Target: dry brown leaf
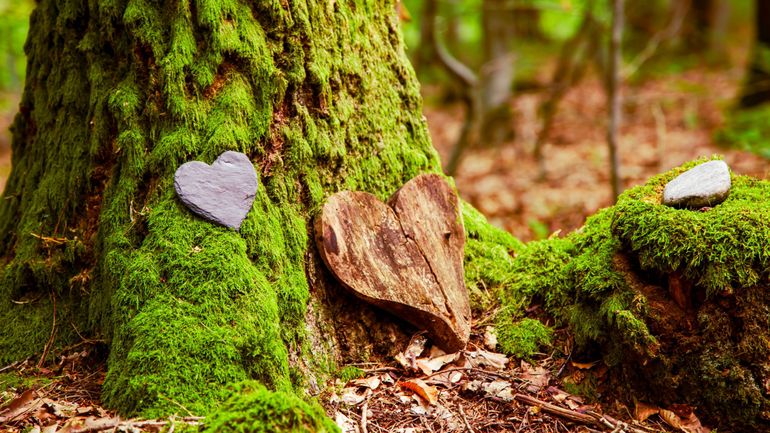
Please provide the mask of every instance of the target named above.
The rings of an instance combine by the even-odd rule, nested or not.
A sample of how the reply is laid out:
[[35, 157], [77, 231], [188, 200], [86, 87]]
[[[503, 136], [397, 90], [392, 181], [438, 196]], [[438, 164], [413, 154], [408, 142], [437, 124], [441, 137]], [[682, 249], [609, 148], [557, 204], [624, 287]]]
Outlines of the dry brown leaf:
[[682, 430], [682, 426], [681, 419], [673, 412], [669, 410], [664, 409], [660, 409], [659, 412], [660, 417], [670, 426], [676, 429]]
[[368, 388], [374, 390], [378, 388], [381, 382], [380, 376], [370, 376], [372, 377], [363, 378], [355, 380], [352, 383], [355, 385]]
[[598, 361], [591, 362], [587, 363], [581, 363], [573, 361], [571, 361], [571, 365], [575, 367], [576, 368], [583, 370], [591, 369], [592, 368], [598, 364]]
[[25, 415], [31, 415], [36, 408], [43, 403], [38, 397], [34, 389], [29, 389], [13, 400], [1, 409], [0, 410], [0, 425], [12, 421], [18, 421]]
[[488, 366], [500, 371], [505, 368], [508, 362], [508, 357], [502, 354], [479, 349], [478, 351], [467, 352], [466, 358], [470, 363], [472, 367]]
[[438, 399], [438, 390], [434, 387], [427, 384], [420, 379], [415, 379], [404, 382], [400, 382], [399, 385], [401, 388], [410, 390], [421, 397], [430, 404], [435, 404]]
[[521, 377], [528, 384], [526, 388], [530, 393], [538, 393], [543, 388], [547, 386], [551, 377], [550, 372], [541, 366], [533, 366], [524, 361], [521, 361], [521, 368], [522, 372]]
[[660, 413], [660, 408], [654, 405], [651, 405], [639, 402], [636, 402], [634, 413], [634, 419], [639, 422], [643, 422], [651, 416]]

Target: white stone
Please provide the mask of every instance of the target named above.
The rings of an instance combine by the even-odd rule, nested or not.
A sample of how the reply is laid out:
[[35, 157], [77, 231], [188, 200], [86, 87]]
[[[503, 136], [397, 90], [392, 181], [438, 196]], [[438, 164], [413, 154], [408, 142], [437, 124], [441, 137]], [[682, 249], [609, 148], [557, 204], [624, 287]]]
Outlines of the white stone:
[[683, 173], [668, 183], [665, 187], [663, 195], [663, 204], [674, 207], [695, 209], [708, 206], [712, 207], [722, 202], [728, 197], [731, 186], [731, 179], [728, 165], [722, 160], [714, 160], [699, 165]]

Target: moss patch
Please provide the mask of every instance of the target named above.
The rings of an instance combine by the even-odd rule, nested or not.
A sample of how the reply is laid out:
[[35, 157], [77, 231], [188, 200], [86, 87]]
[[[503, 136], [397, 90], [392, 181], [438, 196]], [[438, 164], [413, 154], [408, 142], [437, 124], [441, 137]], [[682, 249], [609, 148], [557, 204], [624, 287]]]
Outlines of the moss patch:
[[231, 396], [206, 419], [204, 432], [239, 432], [262, 433], [282, 432], [303, 433], [331, 433], [339, 431], [338, 427], [326, 417], [322, 409], [316, 404], [307, 403], [291, 393], [275, 392], [270, 391], [260, 384], [253, 382], [247, 382], [236, 385], [231, 391]]

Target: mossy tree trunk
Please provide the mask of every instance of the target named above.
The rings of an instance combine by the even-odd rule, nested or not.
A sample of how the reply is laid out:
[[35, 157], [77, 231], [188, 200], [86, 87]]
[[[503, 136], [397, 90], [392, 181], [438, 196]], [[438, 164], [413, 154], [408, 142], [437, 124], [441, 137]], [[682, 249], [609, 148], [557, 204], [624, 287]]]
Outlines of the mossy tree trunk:
[[[104, 403], [126, 414], [163, 415], [184, 409], [201, 414], [227, 397], [229, 385], [255, 379], [280, 393], [316, 387], [313, 380], [343, 361], [392, 351], [407, 330], [390, 316], [362, 305], [332, 282], [312, 245], [311, 220], [327, 196], [342, 189], [369, 191], [384, 199], [418, 173], [440, 171], [440, 164], [429, 141], [416, 80], [406, 57], [392, 1], [320, 2], [297, 0], [250, 2], [241, 0], [113, 1], [41, 0], [32, 16], [26, 50], [29, 57], [28, 78], [13, 129], [13, 168], [0, 209], [0, 250], [3, 259], [0, 300], [0, 362], [14, 361], [78, 341], [80, 335], [109, 341], [108, 371], [103, 390]], [[245, 152], [256, 166], [261, 181], [255, 202], [239, 232], [209, 223], [190, 213], [175, 196], [172, 178], [177, 167], [190, 160], [211, 162], [226, 149]]]

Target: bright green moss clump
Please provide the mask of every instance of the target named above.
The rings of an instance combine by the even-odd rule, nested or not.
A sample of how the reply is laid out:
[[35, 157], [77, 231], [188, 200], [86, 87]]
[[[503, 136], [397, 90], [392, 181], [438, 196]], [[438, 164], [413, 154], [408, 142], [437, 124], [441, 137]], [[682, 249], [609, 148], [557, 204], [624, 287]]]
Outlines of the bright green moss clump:
[[[699, 406], [714, 423], [745, 431], [767, 428], [765, 414], [770, 408], [764, 385], [770, 377], [770, 298], [767, 294], [770, 289], [770, 182], [734, 175], [731, 193], [725, 202], [711, 209], [695, 210], [674, 209], [661, 204], [662, 191], [667, 181], [704, 160], [691, 162], [652, 179], [646, 184], [624, 192], [614, 207], [605, 209], [588, 219], [584, 227], [566, 237], [531, 243], [522, 250], [507, 274], [508, 282], [499, 293], [504, 307], [514, 311], [534, 299], [543, 302], [549, 312], [573, 331], [579, 351], [600, 349], [605, 361], [638, 398], [663, 404], [688, 403]], [[502, 322], [511, 334], [516, 321]]]
[[230, 391], [232, 396], [223, 403], [211, 416], [207, 417], [204, 432], [209, 433], [231, 432], [266, 433], [280, 432], [303, 433], [333, 433], [339, 431], [338, 427], [326, 417], [323, 411], [319, 406], [307, 403], [293, 394], [267, 391], [260, 383], [248, 382], [239, 385]]

